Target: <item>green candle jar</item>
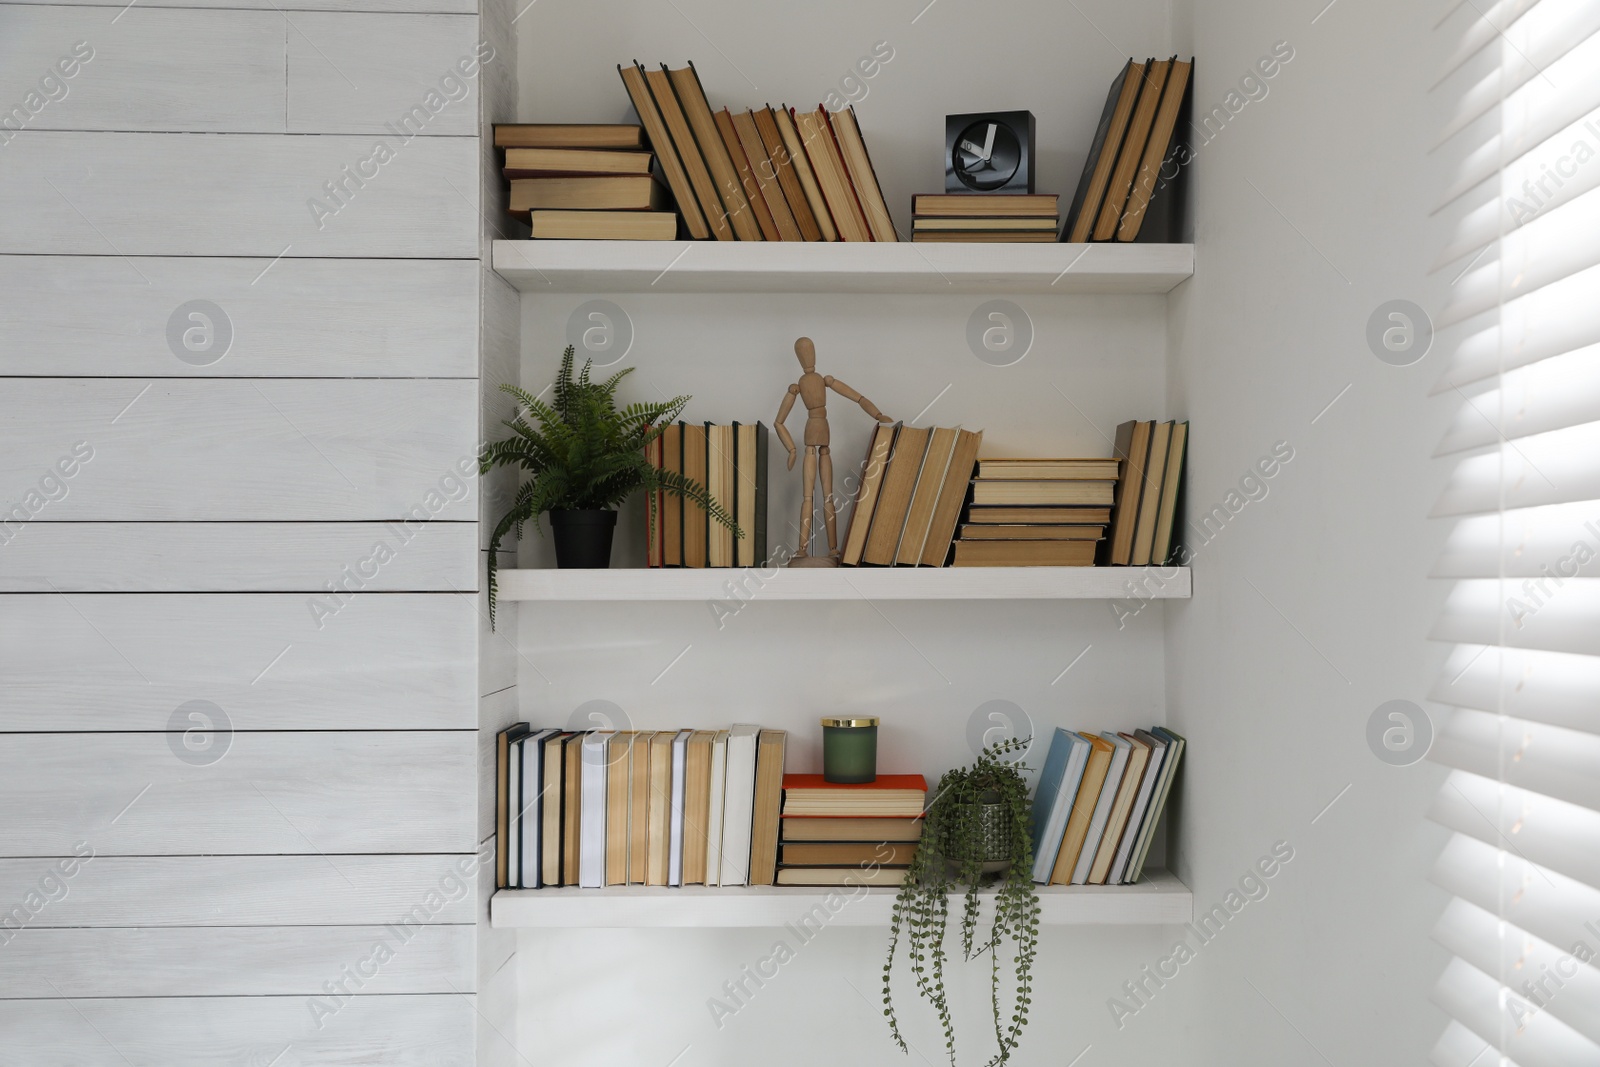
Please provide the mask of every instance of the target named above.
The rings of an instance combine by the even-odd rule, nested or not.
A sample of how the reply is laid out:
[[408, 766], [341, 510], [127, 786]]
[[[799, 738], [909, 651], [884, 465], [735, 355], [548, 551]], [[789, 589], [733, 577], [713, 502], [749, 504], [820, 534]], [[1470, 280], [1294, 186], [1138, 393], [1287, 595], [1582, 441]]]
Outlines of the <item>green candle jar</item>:
[[837, 718], [825, 717], [820, 720], [823, 730], [823, 748], [824, 780], [829, 783], [850, 784], [872, 783], [876, 778], [876, 756], [879, 719], [875, 717]]

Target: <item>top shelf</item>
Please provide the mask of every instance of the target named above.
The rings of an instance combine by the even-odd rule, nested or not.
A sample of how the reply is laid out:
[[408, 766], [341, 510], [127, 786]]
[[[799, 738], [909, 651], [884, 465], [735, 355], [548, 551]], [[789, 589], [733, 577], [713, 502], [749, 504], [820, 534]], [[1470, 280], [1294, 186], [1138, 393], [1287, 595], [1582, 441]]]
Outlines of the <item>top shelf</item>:
[[498, 240], [493, 243], [493, 267], [520, 291], [552, 293], [627, 292], [738, 292], [924, 294], [981, 293], [1010, 294], [1165, 294], [1194, 273], [1193, 244], [985, 244], [693, 242]]

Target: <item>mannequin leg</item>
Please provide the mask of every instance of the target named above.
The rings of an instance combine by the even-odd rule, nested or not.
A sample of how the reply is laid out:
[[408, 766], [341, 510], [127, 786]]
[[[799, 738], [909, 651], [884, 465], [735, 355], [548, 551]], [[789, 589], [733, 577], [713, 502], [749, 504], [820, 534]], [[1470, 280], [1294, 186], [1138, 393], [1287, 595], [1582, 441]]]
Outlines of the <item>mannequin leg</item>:
[[836, 558], [840, 555], [837, 534], [837, 523], [836, 504], [833, 492], [833, 469], [829, 446], [821, 446], [819, 451], [820, 469], [824, 519], [829, 557]]
[[818, 461], [816, 446], [806, 446], [803, 462], [803, 501], [800, 519], [800, 535], [797, 546], [797, 556], [809, 556], [812, 525], [814, 487], [816, 482]]

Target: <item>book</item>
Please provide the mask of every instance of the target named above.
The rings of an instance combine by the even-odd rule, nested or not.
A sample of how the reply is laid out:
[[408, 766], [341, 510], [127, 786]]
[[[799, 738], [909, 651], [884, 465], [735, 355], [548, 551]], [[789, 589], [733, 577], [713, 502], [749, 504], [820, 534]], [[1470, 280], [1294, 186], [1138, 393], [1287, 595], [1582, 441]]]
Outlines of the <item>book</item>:
[[1168, 743], [1167, 754], [1147, 812], [1124, 880], [1125, 884], [1137, 883], [1142, 874], [1144, 864], [1152, 845], [1158, 823], [1174, 785], [1180, 759], [1186, 747], [1186, 739], [1165, 727], [1155, 727], [1150, 732]]
[[949, 556], [962, 510], [967, 498], [978, 451], [982, 441], [982, 431], [958, 430], [956, 445], [940, 491], [921, 556], [921, 566], [944, 566]]
[[708, 887], [720, 885], [723, 845], [723, 827], [729, 730], [718, 730], [713, 735], [710, 757], [710, 776], [706, 826], [707, 848], [704, 882]]
[[784, 866], [839, 866], [872, 863], [888, 866], [907, 866], [912, 862], [917, 850], [916, 843], [860, 842], [791, 842], [781, 845], [780, 860]]
[[[683, 566], [702, 569], [708, 565], [708, 517], [704, 509], [692, 501], [682, 499], [682, 526]], [[682, 423], [683, 476], [708, 487], [708, 441], [705, 425]]]
[[751, 833], [750, 885], [773, 885], [777, 866], [778, 830], [780, 812], [783, 805], [783, 770], [786, 730], [762, 729], [759, 733]]
[[879, 774], [874, 782], [849, 784], [827, 782], [821, 774], [797, 773], [783, 776], [783, 815], [788, 816], [920, 816], [925, 806], [927, 787], [926, 779], [920, 774]]
[[561, 884], [565, 886], [578, 886], [580, 881], [580, 864], [582, 820], [582, 749], [588, 734], [578, 732], [567, 737], [563, 746], [561, 853]]
[[1103, 536], [1105, 527], [1084, 525], [1046, 525], [964, 524], [961, 528], [960, 539], [964, 541], [983, 540], [1048, 540], [1099, 541]]
[[751, 849], [752, 818], [754, 806], [758, 726], [735, 723], [729, 732], [727, 747], [722, 843], [722, 862], [719, 884], [723, 886], [740, 886], [749, 884]]
[[1120, 463], [1117, 458], [1101, 459], [1022, 459], [997, 458], [978, 460], [977, 477], [985, 479], [1012, 479], [1115, 480], [1119, 474]]
[[648, 854], [650, 799], [650, 748], [655, 731], [636, 732], [629, 754], [629, 829], [628, 884], [643, 885], [646, 881], [648, 866]]
[[672, 886], [682, 886], [684, 874], [685, 825], [685, 807], [687, 791], [687, 747], [692, 731], [683, 728], [673, 737], [671, 748], [671, 775], [668, 844], [668, 861], [667, 885]]
[[607, 771], [605, 751], [611, 731], [592, 731], [583, 735], [581, 747], [581, 807], [579, 854], [579, 886], [586, 888], [602, 888], [605, 883], [605, 857], [606, 835], [605, 830]]
[[735, 423], [736, 479], [735, 501], [737, 506], [736, 520], [744, 536], [736, 542], [736, 565], [742, 567], [764, 566], [768, 555], [767, 533], [768, 433], [764, 424], [758, 422], [753, 424]]
[[653, 155], [647, 151], [623, 151], [549, 148], [510, 148], [505, 151], [504, 177], [508, 179], [528, 179], [552, 176], [635, 175], [649, 177]]
[[803, 239], [798, 225], [779, 182], [778, 173], [756, 124], [753, 111], [731, 114], [730, 118], [754, 182], [754, 189], [746, 188], [747, 196], [759, 196], [776, 227], [779, 241], [799, 241]]
[[507, 870], [506, 887], [511, 888], [522, 888], [521, 843], [523, 831], [523, 817], [524, 803], [522, 789], [522, 779], [525, 743], [530, 734], [525, 734], [509, 742], [506, 787], [506, 801], [508, 808], [508, 831], [505, 839]]
[[711, 111], [692, 61], [686, 67], [675, 70], [663, 69], [671, 83], [706, 164], [718, 195], [736, 235], [742, 240], [762, 240], [762, 233], [754, 219], [751, 206], [740, 185], [738, 176]]
[[669, 854], [673, 799], [673, 748], [676, 732], [668, 730], [652, 733], [648, 750], [648, 787], [645, 885], [650, 886], [667, 886], [670, 867]]
[[518, 742], [522, 755], [521, 787], [522, 797], [518, 849], [520, 869], [519, 885], [524, 888], [537, 888], [542, 886], [544, 770], [544, 747], [551, 738], [559, 736], [560, 730], [544, 729], [526, 736]]
[[955, 544], [954, 566], [1093, 566], [1097, 542], [1085, 540], [958, 540]]
[[1111, 521], [1111, 508], [1041, 506], [1037, 507], [976, 506], [969, 509], [966, 522], [970, 524], [1036, 524], [1091, 525], [1107, 526]]
[[1149, 62], [1143, 74], [1138, 98], [1113, 170], [1093, 233], [1094, 240], [1102, 241], [1114, 238], [1146, 145], [1166, 79], [1171, 67], [1171, 60]]
[[853, 105], [848, 105], [830, 115], [831, 125], [851, 183], [855, 190], [873, 240], [880, 242], [894, 242], [898, 240], [889, 211], [858, 124]]
[[510, 824], [512, 803], [509, 785], [511, 743], [529, 732], [529, 725], [525, 722], [518, 722], [496, 733], [496, 888], [509, 886]]
[[1127, 566], [1131, 558], [1140, 496], [1143, 487], [1145, 467], [1149, 456], [1150, 439], [1153, 423], [1131, 420], [1118, 425], [1114, 445], [1114, 454], [1122, 461], [1122, 472], [1115, 489], [1109, 542], [1103, 553], [1105, 564]]
[[776, 884], [794, 886], [896, 886], [903, 882], [907, 873], [905, 868], [881, 866], [874, 870], [867, 870], [857, 867], [786, 867], [778, 871]]
[[771, 115], [782, 139], [786, 158], [793, 167], [804, 197], [820, 233], [820, 240], [832, 242], [840, 238], [824, 196], [799, 135], [793, 116], [787, 108], [772, 109], [769, 105], [767, 110]]
[[1066, 480], [1011, 480], [975, 479], [972, 483], [972, 502], [977, 505], [1072, 505], [1105, 506], [1114, 503], [1115, 482], [1108, 481]]
[[589, 240], [650, 240], [671, 241], [676, 237], [678, 216], [673, 212], [659, 211], [573, 211], [544, 209], [531, 211], [529, 221], [532, 237], [536, 239]]
[[894, 563], [916, 485], [920, 475], [931, 433], [930, 428], [903, 426], [896, 436], [875, 508], [862, 562], [873, 565], [890, 565]]
[[[727, 514], [736, 515], [734, 496], [736, 484], [734, 435], [732, 426], [708, 423], [704, 426], [707, 445], [707, 475], [704, 483], [713, 499]], [[707, 565], [711, 567], [732, 567], [736, 563], [733, 530], [719, 523], [710, 522], [707, 516]]]
[[916, 231], [913, 235], [913, 243], [950, 243], [973, 244], [1022, 243], [1055, 243], [1057, 239], [1055, 229], [1034, 231]]
[[970, 218], [952, 217], [913, 218], [913, 233], [948, 231], [986, 231], [993, 232], [1016, 231], [1036, 231], [1049, 233], [1053, 239], [1059, 228], [1058, 221], [1053, 217], [1040, 217], [1004, 218], [987, 216]]
[[1149, 731], [1135, 730], [1134, 736], [1149, 746], [1149, 757], [1117, 848], [1116, 855], [1107, 877], [1107, 884], [1116, 885], [1123, 884], [1133, 852], [1169, 746], [1167, 742]]
[[1084, 847], [1099, 797], [1110, 769], [1114, 747], [1103, 738], [1085, 733], [1079, 733], [1090, 745], [1086, 766], [1068, 816], [1067, 828], [1063, 836], [1049, 880], [1052, 885], [1069, 885]]
[[866, 220], [849, 185], [843, 162], [838, 156], [825, 110], [820, 108], [814, 114], [791, 109], [791, 115], [831, 217], [842, 241], [867, 241], [871, 239]]
[[[665, 493], [662, 507], [662, 566], [680, 567], [684, 565], [683, 540], [683, 499], [674, 493]], [[683, 470], [683, 424], [679, 422], [666, 427], [661, 437], [664, 471], [680, 474]]]
[[1096, 859], [1127, 765], [1133, 746], [1116, 733], [1105, 730], [1099, 737], [1112, 746], [1111, 761], [1094, 806], [1088, 829], [1071, 878], [1071, 885], [1086, 884]]
[[1092, 746], [1081, 736], [1058, 727], [1054, 730], [1035, 793], [1032, 822], [1034, 859], [1032, 878], [1035, 883], [1047, 884], [1066, 830], [1067, 822]]
[[1063, 239], [1078, 244], [1090, 239], [1138, 92], [1145, 65], [1129, 59], [1112, 84], [1068, 214], [1069, 224]]
[[1129, 745], [1127, 762], [1107, 819], [1104, 831], [1087, 879], [1087, 884], [1105, 885], [1142, 782], [1151, 751], [1149, 744], [1133, 735], [1119, 732], [1118, 737]]
[[933, 428], [927, 450], [908, 510], [905, 525], [894, 562], [899, 565], [915, 566], [919, 563], [924, 550], [938, 500], [957, 443], [959, 428]]
[[769, 241], [780, 241], [780, 235], [766, 202], [762, 195], [751, 164], [741, 143], [730, 112], [725, 108], [712, 114], [713, 120], [741, 192], [754, 217], [762, 239]]
[[[717, 194], [712, 178], [668, 76], [664, 70], [648, 70], [635, 63], [635, 68], [654, 109], [658, 112], [683, 171], [691, 195], [687, 196], [674, 187], [681, 211], [686, 210], [685, 205], [693, 205], [711, 235], [720, 240], [734, 240], [735, 236]], [[625, 84], [629, 81], [628, 75], [624, 74]]]
[[800, 241], [823, 241], [823, 235], [791, 152], [786, 143], [772, 108], [768, 106], [750, 113], [752, 121], [772, 168], [772, 175], [796, 225]]
[[1174, 56], [1152, 126], [1116, 236], [1119, 241], [1132, 241], [1138, 236], [1159, 175], [1170, 152], [1184, 98], [1188, 90], [1192, 61], [1179, 61]]
[[1155, 565], [1166, 565], [1174, 548], [1174, 537], [1183, 470], [1185, 464], [1188, 429], [1186, 422], [1174, 423], [1171, 431], [1159, 508], [1150, 562]]
[[684, 836], [682, 854], [682, 884], [705, 884], [707, 870], [709, 809], [711, 789], [711, 764], [715, 732], [707, 730], [698, 730], [691, 733], [686, 746], [684, 820]]
[[915, 842], [920, 840], [923, 822], [922, 818], [904, 817], [842, 817], [838, 816], [808, 817], [785, 815], [780, 820], [781, 840], [786, 841], [862, 842]]
[[667, 207], [666, 189], [650, 175], [635, 176], [553, 177], [518, 179], [510, 182], [509, 210], [512, 215], [524, 218], [534, 209], [637, 211], [658, 210]]
[[562, 884], [561, 866], [564, 746], [575, 734], [562, 732], [553, 735], [545, 741], [541, 750], [544, 763], [542, 779], [540, 851], [540, 884], [544, 886], [558, 886]]
[[918, 194], [913, 197], [913, 215], [917, 218], [1042, 218], [1054, 221], [1058, 212], [1059, 197], [1054, 194], [982, 194], [958, 193], [954, 194]]
[[635, 64], [626, 67], [619, 64], [617, 69], [670, 189], [689, 236], [695, 239], [705, 239], [712, 234], [695, 196], [693, 187], [661, 112], [657, 106], [646, 83], [643, 69]]
[[648, 147], [644, 137], [644, 130], [640, 125], [626, 124], [496, 124], [493, 129], [494, 145], [501, 148], [571, 148], [594, 149], [635, 149]]
[[880, 424], [875, 427], [862, 468], [859, 485], [842, 549], [841, 562], [846, 565], [858, 565], [861, 561], [865, 550], [877, 500], [895, 438], [901, 424]]
[[605, 848], [605, 886], [626, 885], [628, 880], [628, 861], [631, 827], [630, 823], [631, 749], [637, 734], [629, 731], [620, 731], [610, 737], [606, 746], [607, 778]]
[[1145, 469], [1130, 561], [1131, 566], [1144, 566], [1150, 563], [1160, 506], [1160, 500], [1173, 423], [1163, 422], [1153, 424], [1148, 460]]
[[[664, 534], [662, 516], [665, 492], [652, 490], [647, 496], [646, 535], [646, 549], [647, 567], [656, 568], [663, 566], [664, 556]], [[657, 434], [645, 444], [645, 459], [655, 471], [664, 469], [664, 448], [661, 434]]]

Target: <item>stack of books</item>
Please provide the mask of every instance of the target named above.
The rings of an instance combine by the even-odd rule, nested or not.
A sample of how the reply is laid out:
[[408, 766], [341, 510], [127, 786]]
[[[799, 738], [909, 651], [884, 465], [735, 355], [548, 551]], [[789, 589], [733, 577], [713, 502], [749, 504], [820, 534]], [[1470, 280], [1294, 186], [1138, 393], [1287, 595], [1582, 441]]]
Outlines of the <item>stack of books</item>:
[[1099, 735], [1055, 729], [1036, 793], [1033, 812], [1034, 858], [1033, 881], [1042, 884], [1103, 885], [1132, 884], [1140, 879], [1159, 819], [1167, 802], [1186, 740], [1163, 726], [1129, 733], [1105, 732]]
[[828, 783], [821, 774], [786, 774], [783, 778], [784, 797], [781, 824], [782, 845], [776, 884], [806, 886], [899, 885], [916, 852], [926, 803], [927, 784], [922, 775], [879, 775], [873, 783], [853, 784]]
[[907, 427], [898, 423], [877, 426], [861, 469], [860, 483], [843, 543], [841, 559], [844, 564], [946, 566], [983, 434], [956, 428]]
[[1116, 456], [1124, 462], [1124, 476], [1117, 485], [1110, 535], [1101, 547], [1101, 563], [1124, 566], [1164, 565], [1176, 549], [1175, 535], [1182, 490], [1188, 428], [1188, 422], [1151, 422], [1129, 421], [1118, 427], [1114, 446]]
[[669, 426], [647, 448], [646, 459], [654, 466], [681, 475], [706, 487], [712, 499], [734, 518], [743, 536], [735, 539], [732, 529], [710, 520], [702, 506], [673, 494], [657, 494], [651, 504], [653, 515], [647, 526], [647, 565], [651, 567], [764, 567], [768, 556], [768, 430], [762, 423], [696, 424], [681, 422]]
[[678, 234], [677, 214], [669, 208], [668, 190], [651, 175], [653, 157], [638, 125], [519, 124], [494, 126], [495, 145], [504, 150], [504, 174], [510, 183], [510, 213], [530, 223], [533, 238], [671, 240]]
[[920, 194], [913, 198], [913, 242], [972, 243], [1047, 243], [1056, 241], [1061, 224], [1057, 214], [1058, 197], [1053, 194], [995, 194], [958, 193], [954, 194]]
[[[1069, 211], [1064, 242], [1137, 240], [1149, 217], [1157, 212], [1160, 191], [1176, 197], [1171, 181], [1183, 169], [1170, 163], [1176, 132], [1189, 127], [1184, 115], [1193, 61], [1170, 60], [1137, 62], [1130, 59], [1112, 85]], [[1178, 234], [1157, 233], [1158, 240], [1179, 240]]]
[[789, 107], [712, 111], [693, 64], [677, 70], [649, 70], [637, 63], [617, 68], [692, 239], [759, 241], [894, 241], [898, 239], [853, 110], [803, 112]]
[[772, 885], [775, 874], [786, 732], [739, 724], [725, 730], [614, 731], [570, 732], [518, 723], [497, 735], [497, 886], [504, 888], [709, 885]]
[[971, 505], [954, 548], [955, 566], [1093, 566], [1116, 495], [1120, 463], [1117, 458], [1071, 459], [981, 459], [972, 486]]

